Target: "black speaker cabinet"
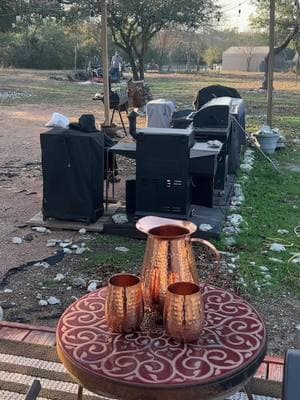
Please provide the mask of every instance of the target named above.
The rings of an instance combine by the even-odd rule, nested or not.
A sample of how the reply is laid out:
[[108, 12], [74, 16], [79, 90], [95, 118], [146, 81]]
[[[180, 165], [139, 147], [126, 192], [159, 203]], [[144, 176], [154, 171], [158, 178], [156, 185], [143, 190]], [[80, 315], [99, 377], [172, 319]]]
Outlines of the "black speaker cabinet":
[[172, 216], [180, 218], [186, 218], [190, 215], [191, 199], [191, 178], [189, 172], [189, 163], [190, 149], [194, 143], [191, 129], [174, 129], [146, 128], [140, 131], [137, 137], [136, 183], [136, 215], [143, 215]]

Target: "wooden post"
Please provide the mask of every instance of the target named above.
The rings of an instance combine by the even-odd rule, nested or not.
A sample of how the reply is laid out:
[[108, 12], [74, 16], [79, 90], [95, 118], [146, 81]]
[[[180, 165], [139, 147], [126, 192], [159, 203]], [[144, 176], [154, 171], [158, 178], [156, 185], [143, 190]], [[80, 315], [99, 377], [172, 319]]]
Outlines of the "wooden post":
[[275, 39], [274, 35], [275, 25], [275, 0], [270, 0], [270, 14], [269, 37], [269, 49], [268, 72], [268, 79], [267, 102], [267, 123], [272, 129], [272, 110], [273, 90], [273, 83], [274, 61], [274, 51]]
[[107, 32], [107, 5], [106, 0], [101, 0], [102, 21], [101, 32], [102, 51], [103, 69], [103, 91], [104, 99], [103, 97], [104, 103], [104, 121], [103, 126], [110, 126], [110, 119], [109, 96], [109, 80], [108, 55]]

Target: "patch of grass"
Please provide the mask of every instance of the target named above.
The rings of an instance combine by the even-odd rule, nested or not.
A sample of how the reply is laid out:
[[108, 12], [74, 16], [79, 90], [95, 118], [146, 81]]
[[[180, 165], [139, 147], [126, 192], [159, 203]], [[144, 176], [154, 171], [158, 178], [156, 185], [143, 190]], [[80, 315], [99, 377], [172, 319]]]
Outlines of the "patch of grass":
[[[276, 296], [288, 291], [300, 297], [300, 272], [299, 265], [287, 262], [295, 251], [300, 253], [300, 238], [295, 235], [294, 228], [299, 222], [300, 198], [300, 174], [282, 169], [282, 174], [278, 174], [261, 156], [257, 154], [255, 165], [250, 177], [244, 186], [246, 200], [241, 210], [241, 214], [247, 223], [237, 238], [235, 252], [240, 255], [240, 274], [244, 281], [243, 290], [247, 293], [258, 295], [260, 292], [265, 298]], [[290, 148], [275, 156], [279, 165], [285, 160], [290, 158]], [[281, 253], [270, 251], [271, 243], [279, 243], [286, 246], [286, 251]], [[277, 229], [286, 229], [290, 233], [283, 235], [277, 233]], [[283, 261], [277, 263], [274, 258]], [[267, 268], [266, 272], [261, 270]]]
[[[98, 268], [105, 269], [110, 271], [119, 272], [126, 270], [127, 272], [138, 273], [141, 269], [146, 242], [138, 240], [122, 237], [106, 235], [100, 235], [88, 245], [92, 251], [89, 255], [85, 268], [92, 271]], [[129, 250], [126, 252], [115, 250], [116, 247], [125, 247]]]

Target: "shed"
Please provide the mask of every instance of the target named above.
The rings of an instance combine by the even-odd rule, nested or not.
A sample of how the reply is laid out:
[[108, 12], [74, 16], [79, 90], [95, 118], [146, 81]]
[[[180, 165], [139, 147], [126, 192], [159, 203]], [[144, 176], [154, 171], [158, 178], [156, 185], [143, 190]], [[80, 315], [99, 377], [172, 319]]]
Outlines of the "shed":
[[[269, 51], [268, 46], [247, 46], [243, 47], [231, 47], [223, 52], [222, 61], [222, 69], [226, 71], [230, 71], [234, 70], [237, 71], [260, 72], [264, 71], [265, 58]], [[282, 71], [286, 69], [287, 67], [284, 53], [281, 53], [275, 57], [275, 70]]]

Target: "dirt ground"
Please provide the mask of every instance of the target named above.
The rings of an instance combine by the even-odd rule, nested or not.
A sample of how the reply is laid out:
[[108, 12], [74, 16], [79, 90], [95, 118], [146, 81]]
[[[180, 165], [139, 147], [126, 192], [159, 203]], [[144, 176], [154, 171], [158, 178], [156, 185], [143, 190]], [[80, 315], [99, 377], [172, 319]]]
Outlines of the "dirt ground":
[[[29, 242], [24, 242], [20, 245], [12, 244], [12, 237], [21, 237], [32, 231], [27, 227], [23, 227], [30, 218], [40, 211], [42, 196], [42, 184], [40, 160], [41, 156], [40, 151], [39, 135], [49, 129], [44, 126], [51, 116], [53, 112], [58, 111], [54, 106], [31, 104], [27, 105], [9, 106], [1, 107], [0, 120], [0, 246], [0, 277], [11, 268], [21, 265], [33, 260], [39, 260], [53, 254], [54, 250], [45, 246], [45, 237], [40, 234], [34, 234], [34, 239]], [[77, 118], [84, 113], [94, 112], [100, 120], [101, 114], [97, 108], [75, 109], [71, 106], [58, 108], [60, 113]], [[63, 238], [76, 238], [76, 233], [64, 231], [59, 235]], [[46, 238], [56, 237], [54, 232]]]

